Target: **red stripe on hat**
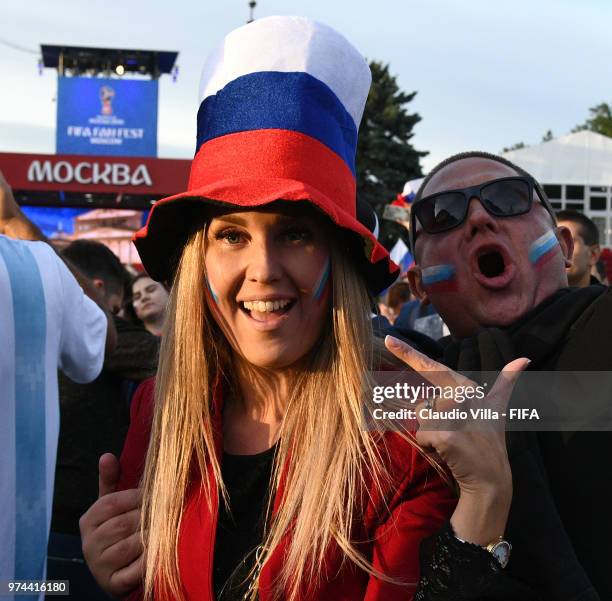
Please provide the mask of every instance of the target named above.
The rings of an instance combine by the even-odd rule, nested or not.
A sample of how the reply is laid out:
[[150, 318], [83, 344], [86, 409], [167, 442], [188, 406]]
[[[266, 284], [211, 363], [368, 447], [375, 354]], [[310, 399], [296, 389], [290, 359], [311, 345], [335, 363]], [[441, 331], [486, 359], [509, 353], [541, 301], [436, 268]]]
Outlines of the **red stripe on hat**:
[[[309, 136], [289, 130], [267, 129], [229, 134], [209, 141], [203, 144], [194, 158], [189, 181], [189, 190], [196, 190], [212, 184], [225, 188], [223, 200], [243, 206], [262, 204], [261, 192], [265, 189], [269, 195], [271, 180], [287, 180], [293, 180], [314, 188], [328, 198], [332, 204], [325, 208], [334, 215], [338, 207], [355, 217], [356, 181], [344, 160], [322, 143]], [[258, 190], [256, 179], [262, 182], [262, 191]], [[239, 184], [244, 177], [244, 185]]]

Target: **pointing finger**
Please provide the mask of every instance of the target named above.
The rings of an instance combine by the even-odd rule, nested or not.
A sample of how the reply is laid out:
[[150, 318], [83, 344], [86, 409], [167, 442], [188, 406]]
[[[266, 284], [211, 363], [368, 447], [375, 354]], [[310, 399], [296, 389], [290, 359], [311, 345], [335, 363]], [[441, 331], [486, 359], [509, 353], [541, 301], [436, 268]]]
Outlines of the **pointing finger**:
[[388, 350], [414, 370], [424, 375], [428, 381], [437, 386], [445, 387], [450, 386], [450, 387], [475, 385], [475, 383], [458, 373], [418, 351], [406, 343], [392, 336], [385, 336], [385, 344]]
[[508, 405], [515, 385], [523, 371], [527, 368], [531, 361], [526, 358], [519, 358], [507, 364], [499, 375], [492, 388], [487, 398], [493, 407], [500, 410], [504, 410]]

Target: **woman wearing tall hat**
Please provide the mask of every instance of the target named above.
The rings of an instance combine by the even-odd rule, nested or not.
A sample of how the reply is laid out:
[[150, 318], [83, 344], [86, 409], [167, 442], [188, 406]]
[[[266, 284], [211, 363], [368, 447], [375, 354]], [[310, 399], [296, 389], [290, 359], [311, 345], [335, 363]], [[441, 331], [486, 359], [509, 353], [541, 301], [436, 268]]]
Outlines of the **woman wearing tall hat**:
[[[482, 506], [457, 504], [454, 486], [434, 455], [426, 453], [409, 431], [369, 431], [363, 427], [364, 385], [370, 370], [393, 365], [394, 357], [373, 339], [369, 313], [372, 296], [393, 283], [398, 270], [370, 230], [357, 218], [354, 161], [358, 127], [370, 84], [369, 66], [345, 39], [329, 27], [301, 18], [273, 17], [254, 22], [229, 34], [203, 67], [196, 148], [188, 191], [158, 202], [135, 240], [145, 269], [155, 280], [173, 280], [156, 381], [143, 384], [132, 403], [132, 424], [121, 459], [119, 492], [112, 492], [116, 467], [107, 455], [102, 462], [103, 495], [81, 520], [85, 555], [95, 576], [108, 591], [139, 599], [153, 594], [156, 600], [270, 599], [388, 600], [413, 598], [420, 578], [419, 547], [424, 538], [438, 532], [448, 519], [468, 541], [480, 537]], [[503, 443], [479, 460], [485, 467], [500, 461]]]

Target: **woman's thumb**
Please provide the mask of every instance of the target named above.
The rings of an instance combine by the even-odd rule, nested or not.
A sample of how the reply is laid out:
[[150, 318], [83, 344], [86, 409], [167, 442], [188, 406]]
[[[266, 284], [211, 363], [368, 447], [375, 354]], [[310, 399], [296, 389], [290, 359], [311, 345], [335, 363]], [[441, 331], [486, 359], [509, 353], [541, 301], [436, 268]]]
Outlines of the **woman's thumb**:
[[99, 462], [99, 498], [115, 491], [120, 477], [121, 470], [119, 461], [112, 453], [106, 453], [101, 456]]

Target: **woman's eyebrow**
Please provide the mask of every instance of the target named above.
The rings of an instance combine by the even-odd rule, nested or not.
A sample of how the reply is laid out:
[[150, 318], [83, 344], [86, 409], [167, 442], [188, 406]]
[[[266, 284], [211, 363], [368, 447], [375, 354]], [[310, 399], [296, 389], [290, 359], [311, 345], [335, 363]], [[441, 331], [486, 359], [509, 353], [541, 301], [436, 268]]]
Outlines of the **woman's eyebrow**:
[[277, 223], [282, 226], [287, 225], [312, 225], [314, 221], [310, 215], [302, 215], [299, 214], [295, 215], [283, 215], [279, 216]]
[[243, 218], [239, 216], [220, 216], [216, 217], [214, 221], [234, 224], [236, 225], [247, 226], [247, 221]]

